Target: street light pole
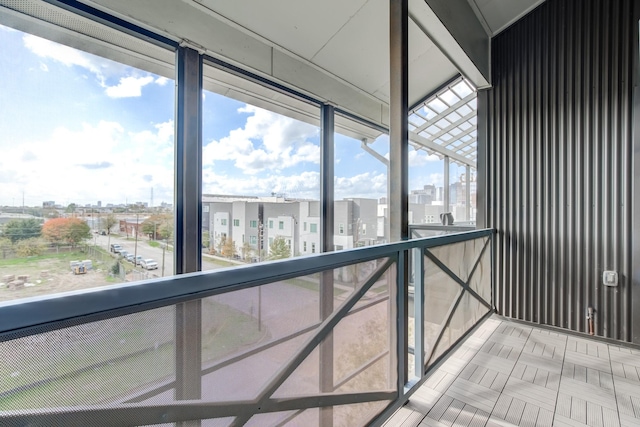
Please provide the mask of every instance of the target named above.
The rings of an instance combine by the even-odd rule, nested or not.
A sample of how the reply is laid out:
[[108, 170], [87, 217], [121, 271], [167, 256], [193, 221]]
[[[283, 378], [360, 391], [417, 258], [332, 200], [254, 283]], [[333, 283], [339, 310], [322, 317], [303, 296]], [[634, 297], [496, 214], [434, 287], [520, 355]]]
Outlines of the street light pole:
[[134, 259], [134, 266], [137, 265], [137, 251], [138, 233], [139, 213], [136, 213], [136, 224], [134, 229], [135, 231], [135, 240]]

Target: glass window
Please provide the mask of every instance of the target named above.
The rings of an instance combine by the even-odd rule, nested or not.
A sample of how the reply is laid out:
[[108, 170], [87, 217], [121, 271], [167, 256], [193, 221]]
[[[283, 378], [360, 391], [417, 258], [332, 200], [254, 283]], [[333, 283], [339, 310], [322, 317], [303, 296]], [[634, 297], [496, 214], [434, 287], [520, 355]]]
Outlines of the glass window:
[[303, 241], [303, 251], [306, 252], [307, 250], [307, 242], [305, 241]]
[[317, 233], [317, 225], [318, 224], [312, 223], [310, 225], [310, 232], [313, 233]]
[[250, 236], [249, 243], [253, 245], [257, 244], [257, 236]]
[[303, 231], [307, 231], [307, 222], [304, 222], [303, 225]]
[[[388, 173], [387, 160], [389, 149], [388, 136], [372, 129], [364, 128], [359, 131], [370, 138], [356, 138], [339, 133], [339, 128], [334, 136], [335, 146], [335, 191], [334, 214], [334, 243], [336, 247], [347, 249], [378, 244], [386, 241], [385, 235], [389, 223], [387, 203], [387, 187]], [[363, 228], [372, 231], [367, 235], [361, 232]]]
[[227, 219], [224, 219], [224, 218], [219, 221], [221, 221], [221, 225], [226, 226], [227, 224]]
[[[205, 62], [203, 81], [203, 202], [211, 206], [211, 216], [220, 211], [239, 220], [239, 228], [257, 229], [257, 239], [237, 244], [239, 252], [246, 255], [241, 257], [240, 262], [253, 262], [301, 254], [302, 224], [312, 218], [319, 218], [320, 172], [320, 151], [319, 108], [266, 87], [230, 74]], [[215, 257], [207, 257], [205, 248], [202, 265], [204, 270], [227, 266], [228, 262]], [[234, 242], [240, 239], [231, 229], [228, 239]], [[287, 240], [291, 241], [289, 251], [279, 251], [287, 246]], [[277, 247], [271, 248], [274, 241]]]
[[240, 221], [239, 219], [235, 219], [233, 220], [233, 224], [235, 227], [239, 227], [240, 225]]
[[[0, 277], [8, 276], [12, 292], [0, 292], [0, 301], [139, 280], [173, 274], [173, 258], [170, 251], [173, 245], [174, 191], [174, 98], [173, 65], [169, 65], [167, 75], [159, 75], [144, 68], [146, 63], [143, 59], [136, 61], [136, 67], [94, 54], [98, 49], [90, 40], [83, 44], [85, 51], [0, 25], [0, 105], [4, 106], [0, 115], [0, 207], [0, 245], [3, 255]], [[134, 262], [136, 258], [151, 259], [144, 268]], [[65, 40], [73, 40], [74, 34], [65, 30]]]
[[312, 242], [311, 245], [311, 253], [315, 253], [316, 251], [316, 244]]

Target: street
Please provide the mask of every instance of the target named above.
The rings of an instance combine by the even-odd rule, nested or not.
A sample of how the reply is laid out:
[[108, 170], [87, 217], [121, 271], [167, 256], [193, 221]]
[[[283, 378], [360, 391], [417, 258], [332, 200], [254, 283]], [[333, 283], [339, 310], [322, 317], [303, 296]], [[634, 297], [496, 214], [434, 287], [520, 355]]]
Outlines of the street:
[[[117, 235], [105, 236], [94, 234], [94, 243], [101, 248], [109, 252], [111, 244], [120, 244], [128, 253], [136, 254], [145, 258], [153, 258], [158, 264], [158, 270], [152, 270], [152, 273], [162, 277], [163, 255], [163, 251], [162, 247], [150, 247], [148, 238], [144, 237], [138, 239], [137, 244], [137, 253], [136, 250], [136, 241], [129, 238]], [[174, 270], [173, 251], [164, 251], [164, 276], [168, 276], [174, 274]], [[224, 266], [210, 261], [203, 257], [202, 264], [202, 271], [223, 268]], [[163, 244], [161, 241], [157, 243]], [[142, 270], [139, 266], [138, 269]]]

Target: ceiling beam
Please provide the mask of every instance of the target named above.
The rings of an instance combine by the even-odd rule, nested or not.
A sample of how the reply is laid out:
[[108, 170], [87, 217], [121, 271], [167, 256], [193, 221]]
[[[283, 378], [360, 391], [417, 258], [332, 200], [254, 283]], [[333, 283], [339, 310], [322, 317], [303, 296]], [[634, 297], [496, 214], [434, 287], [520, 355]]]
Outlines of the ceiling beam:
[[490, 88], [490, 38], [468, 2], [464, 0], [410, 0], [409, 10], [411, 20], [433, 41], [467, 79], [473, 83], [476, 88]]

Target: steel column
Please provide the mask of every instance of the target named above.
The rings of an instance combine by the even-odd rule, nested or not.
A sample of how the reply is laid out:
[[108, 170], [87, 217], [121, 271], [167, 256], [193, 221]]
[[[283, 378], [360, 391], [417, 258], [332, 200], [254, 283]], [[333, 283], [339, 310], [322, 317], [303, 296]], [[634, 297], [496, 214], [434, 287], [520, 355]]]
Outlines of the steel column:
[[[322, 252], [330, 252], [334, 250], [334, 168], [335, 163], [334, 128], [334, 107], [330, 105], [323, 105], [321, 110], [321, 200], [320, 204], [321, 240], [320, 244]], [[320, 392], [329, 393], [334, 392], [334, 374], [333, 369], [334, 359], [333, 335], [330, 331], [319, 345], [319, 376]], [[333, 270], [322, 272], [321, 277], [320, 314], [321, 322], [330, 317], [334, 309], [334, 295]], [[324, 407], [319, 409], [320, 425], [329, 427], [333, 425], [333, 407]]]
[[466, 172], [465, 177], [466, 175], [465, 192], [465, 207], [466, 221], [471, 221], [471, 194], [470, 196], [471, 190], [471, 168], [468, 164], [466, 167]]
[[[176, 156], [175, 160], [176, 176], [176, 210], [174, 264], [176, 274], [195, 272], [201, 269], [201, 213], [202, 139], [201, 95], [202, 91], [202, 59], [198, 52], [190, 48], [180, 46], [176, 54], [177, 85], [176, 104]], [[201, 398], [201, 300], [194, 300], [176, 305], [175, 340], [176, 385], [175, 396], [176, 400], [192, 400]], [[197, 421], [187, 425], [200, 425]]]
[[413, 258], [414, 296], [414, 374], [418, 379], [422, 378], [425, 372], [425, 362], [424, 323], [424, 307], [425, 301], [424, 294], [424, 260], [423, 251], [419, 249], [414, 249], [411, 251]]
[[[390, 145], [389, 194], [390, 241], [409, 240], [408, 227], [408, 0], [391, 0], [389, 13], [390, 25], [390, 123], [389, 143]], [[408, 359], [408, 251], [401, 251], [399, 255], [397, 277], [399, 283], [394, 293], [391, 288], [391, 297], [395, 297], [396, 305], [390, 304], [390, 319], [396, 319], [398, 323], [396, 341], [390, 344], [398, 346], [398, 386], [401, 391], [408, 380], [407, 357]]]
[[640, 38], [640, 3], [634, 1], [633, 38], [631, 44], [633, 53], [632, 76], [633, 87], [632, 124], [632, 164], [631, 168], [632, 180], [631, 184], [632, 192], [632, 227], [631, 282], [631, 339], [632, 343], [640, 344]]
[[450, 159], [447, 155], [444, 158], [444, 179], [443, 198], [443, 202], [444, 212], [450, 212]]
[[476, 181], [476, 228], [482, 228], [486, 227], [487, 219], [487, 205], [488, 201], [487, 194], [487, 177], [489, 172], [487, 160], [487, 145], [488, 137], [487, 133], [488, 125], [488, 94], [487, 90], [477, 91], [477, 158]]

